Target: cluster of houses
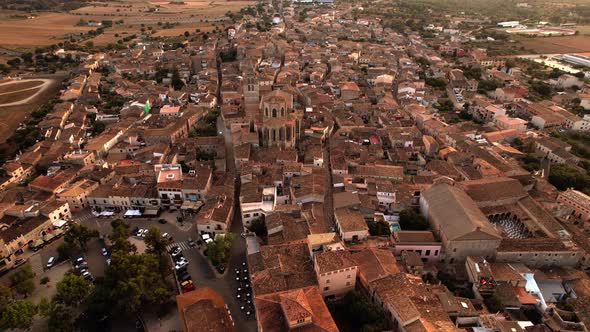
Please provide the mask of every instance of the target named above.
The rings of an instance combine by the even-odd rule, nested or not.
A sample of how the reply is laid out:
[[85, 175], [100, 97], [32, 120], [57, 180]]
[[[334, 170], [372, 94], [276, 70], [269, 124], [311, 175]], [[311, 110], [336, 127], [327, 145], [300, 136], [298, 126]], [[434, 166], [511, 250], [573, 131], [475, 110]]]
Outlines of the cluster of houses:
[[[581, 160], [568, 144], [550, 135], [551, 130], [588, 132], [590, 121], [567, 110], [575, 97], [587, 106], [590, 87], [578, 78], [565, 74], [549, 83], [565, 92], [547, 100], [532, 100], [527, 75], [517, 67], [507, 67], [504, 59], [488, 56], [485, 49], [463, 50], [454, 26], [437, 29], [439, 38], [427, 41], [417, 31], [400, 34], [369, 15], [351, 16], [353, 4], [341, 3], [337, 7], [311, 6], [302, 20], [296, 7], [285, 7], [269, 31], [258, 31], [251, 16], [223, 36], [187, 42], [172, 50], [157, 42], [138, 42], [128, 49], [87, 56], [50, 114], [38, 125], [45, 138], [3, 165], [0, 199], [0, 248], [7, 268], [21, 250], [45, 243], [76, 211], [137, 211], [148, 216], [163, 210], [176, 211], [193, 224], [199, 236], [226, 234], [238, 214], [245, 228], [259, 232], [245, 235], [249, 271], [259, 331], [339, 331], [325, 301], [359, 288], [384, 311], [394, 331], [416, 331], [586, 331], [590, 325], [590, 278], [581, 270], [590, 268], [590, 242], [585, 232], [590, 229], [590, 197], [574, 189], [556, 193], [544, 177], [523, 168], [520, 159], [527, 154], [512, 143], [521, 139], [550, 164], [567, 164], [577, 168]], [[474, 296], [466, 297], [431, 278], [450, 273]], [[428, 223], [423, 229], [415, 229], [401, 218], [410, 210]], [[218, 312], [223, 305], [211, 290], [198, 290], [198, 297], [209, 297]], [[125, 100], [115, 113], [102, 107], [116, 97]], [[499, 86], [484, 93], [477, 89], [482, 79]], [[235, 61], [220, 61], [219, 52], [236, 52]], [[442, 100], [450, 100], [454, 111], [441, 111]], [[183, 311], [184, 326], [193, 326], [191, 315]], [[225, 319], [214, 328], [221, 330], [233, 329]], [[478, 68], [481, 76], [474, 77], [464, 68]], [[432, 80], [444, 82], [444, 87], [432, 85]], [[173, 89], [180, 79], [182, 88]]]

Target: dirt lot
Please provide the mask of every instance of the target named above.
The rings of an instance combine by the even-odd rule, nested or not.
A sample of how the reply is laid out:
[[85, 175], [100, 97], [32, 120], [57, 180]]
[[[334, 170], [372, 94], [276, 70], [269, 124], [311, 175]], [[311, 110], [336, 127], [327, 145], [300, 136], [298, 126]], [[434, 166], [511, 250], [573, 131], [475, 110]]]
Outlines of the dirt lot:
[[[61, 81], [66, 77], [65, 73], [48, 76], [43, 78], [53, 79], [53, 81], [48, 88], [39, 93], [34, 99], [22, 105], [11, 106], [7, 107], [0, 107], [0, 146], [8, 149], [11, 147], [2, 146], [6, 139], [11, 136], [14, 131], [18, 126], [28, 115], [30, 113], [55, 96], [61, 87]], [[28, 90], [26, 96], [24, 95], [19, 97], [20, 99], [25, 98], [33, 94], [35, 90]], [[13, 95], [9, 102], [18, 101]]]
[[524, 38], [522, 37], [518, 38], [522, 46], [529, 50], [539, 53], [545, 53], [549, 54], [556, 53], [589, 52], [590, 52], [590, 36], [586, 35], [579, 35], [577, 36], [554, 37]]
[[36, 88], [32, 89], [26, 89], [22, 91], [17, 91], [11, 92], [4, 94], [0, 94], [0, 105], [2, 104], [9, 103], [22, 100], [31, 96], [39, 91], [39, 88]]
[[33, 81], [24, 81], [18, 82], [18, 81], [12, 84], [10, 84], [2, 85], [2, 82], [0, 82], [0, 95], [3, 95], [12, 92], [20, 90], [27, 89], [39, 86], [44, 83], [42, 82], [44, 81], [31, 80]]

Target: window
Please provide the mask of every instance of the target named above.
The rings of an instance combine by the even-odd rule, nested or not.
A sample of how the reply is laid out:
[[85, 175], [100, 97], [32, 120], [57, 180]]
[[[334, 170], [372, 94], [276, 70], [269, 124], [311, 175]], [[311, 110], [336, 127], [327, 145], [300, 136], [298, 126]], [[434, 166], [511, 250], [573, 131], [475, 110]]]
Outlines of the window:
[[330, 279], [327, 279], [326, 282], [327, 284], [330, 283]]
[[329, 288], [327, 285], [325, 288], [324, 286], [324, 291], [328, 291], [329, 289]]
[[350, 273], [349, 275], [348, 273], [347, 278], [350, 279], [351, 277]]
[[431, 252], [431, 250], [426, 250], [425, 255], [426, 256], [430, 256]]
[[301, 319], [299, 319], [297, 320], [297, 324], [300, 324], [305, 322], [305, 319], [303, 318]]
[[350, 286], [350, 282], [348, 280], [346, 283], [346, 286]]

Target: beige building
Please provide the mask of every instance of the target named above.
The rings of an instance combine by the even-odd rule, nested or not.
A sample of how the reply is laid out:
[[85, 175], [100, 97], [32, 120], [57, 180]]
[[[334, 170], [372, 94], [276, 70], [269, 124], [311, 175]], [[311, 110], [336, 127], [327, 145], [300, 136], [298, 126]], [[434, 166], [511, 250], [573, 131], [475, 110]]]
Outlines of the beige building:
[[72, 210], [76, 211], [84, 208], [88, 206], [87, 198], [94, 190], [98, 188], [99, 183], [92, 180], [84, 179], [78, 181], [62, 192], [55, 195], [57, 200], [67, 202]]
[[345, 294], [355, 288], [358, 267], [348, 251], [340, 250], [334, 250], [317, 253], [314, 256], [314, 267], [318, 281], [320, 291], [323, 296], [328, 296], [333, 297]]
[[572, 209], [571, 216], [574, 218], [586, 221], [590, 218], [590, 196], [587, 195], [579, 191], [570, 188], [563, 192], [560, 192], [557, 198], [557, 202], [566, 206]]
[[442, 262], [454, 263], [464, 261], [467, 256], [482, 256], [488, 258], [494, 257], [502, 238], [498, 232], [488, 221], [486, 217], [479, 209], [476, 204], [464, 191], [457, 187], [442, 182], [424, 191], [420, 199], [420, 208], [423, 215], [429, 220], [434, 232], [440, 239], [443, 245], [443, 254], [440, 258]]
[[335, 219], [338, 232], [343, 241], [361, 241], [365, 239], [369, 236], [368, 226], [360, 212], [351, 209], [345, 208], [335, 209]]

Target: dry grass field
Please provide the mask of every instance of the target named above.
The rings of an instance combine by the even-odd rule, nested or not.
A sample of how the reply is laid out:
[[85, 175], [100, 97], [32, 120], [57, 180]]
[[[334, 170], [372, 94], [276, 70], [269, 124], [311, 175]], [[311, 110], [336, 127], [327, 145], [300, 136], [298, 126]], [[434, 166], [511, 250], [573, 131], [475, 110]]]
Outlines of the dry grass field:
[[85, 32], [91, 30], [91, 27], [84, 27], [76, 26], [76, 23], [80, 20], [79, 16], [72, 15], [65, 13], [43, 13], [34, 18], [30, 19], [22, 18], [14, 18], [5, 14], [0, 16], [0, 44], [2, 47], [19, 49], [24, 48], [30, 48], [54, 44], [63, 41], [66, 34], [74, 32]]
[[537, 52], [543, 54], [583, 52], [590, 52], [590, 36], [586, 35], [578, 35], [576, 36], [553, 37], [527, 38], [520, 37], [518, 39], [520, 43], [525, 49]]
[[[95, 21], [110, 20], [114, 21], [123, 20], [124, 24], [105, 29], [105, 33], [92, 39], [95, 45], [104, 45], [116, 42], [127, 35], [139, 33], [142, 26], [150, 26], [157, 31], [156, 36], [177, 36], [187, 31], [194, 32], [197, 28], [203, 31], [211, 31], [215, 23], [227, 20], [225, 13], [229, 11], [239, 11], [242, 7], [255, 4], [255, 1], [234, 1], [218, 0], [186, 1], [181, 5], [172, 4], [168, 1], [122, 0], [118, 2], [94, 2], [86, 6], [67, 13], [38, 13], [35, 18], [28, 19], [14, 17], [18, 14], [22, 16], [27, 14], [12, 11], [0, 12], [0, 46], [10, 49], [21, 50], [30, 50], [36, 47], [54, 44], [64, 41], [67, 34], [71, 33], [86, 32], [97, 28], [77, 25], [81, 18], [86, 21]], [[179, 24], [171, 29], [162, 29], [158, 26], [158, 22], [164, 23], [168, 22]]]

